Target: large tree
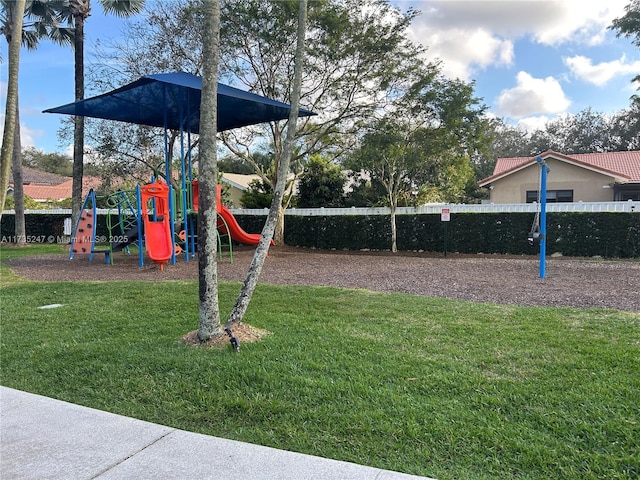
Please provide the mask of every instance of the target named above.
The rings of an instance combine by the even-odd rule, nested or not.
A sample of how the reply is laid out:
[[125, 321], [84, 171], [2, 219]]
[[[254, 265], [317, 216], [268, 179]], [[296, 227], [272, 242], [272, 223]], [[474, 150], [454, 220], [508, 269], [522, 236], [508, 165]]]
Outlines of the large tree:
[[[41, 39], [47, 38], [61, 45], [70, 44], [73, 38], [73, 30], [60, 25], [60, 12], [64, 7], [64, 0], [27, 0], [25, 6], [21, 40], [22, 46], [30, 50], [36, 50]], [[22, 169], [22, 154], [20, 123], [19, 102], [17, 102], [16, 111], [16, 120], [12, 158], [12, 167], [14, 188], [15, 236], [17, 243], [26, 243], [26, 236], [24, 212], [24, 201]], [[1, 0], [0, 5], [0, 33], [5, 36], [7, 43], [11, 42], [13, 29], [12, 25], [17, 3], [11, 0]]]
[[202, 95], [200, 117], [200, 158], [198, 235], [199, 297], [199, 322], [198, 337], [200, 341], [204, 342], [222, 333], [218, 303], [217, 272], [217, 212], [216, 199], [217, 177], [217, 91], [220, 42], [220, 5], [218, 0], [209, 0], [203, 4], [204, 19], [203, 52], [204, 66], [202, 78]]
[[10, 23], [11, 29], [8, 56], [8, 73], [7, 92], [5, 116], [5, 122], [3, 132], [2, 146], [0, 152], [0, 220], [4, 208], [8, 186], [14, 146], [18, 106], [18, 82], [20, 51], [20, 47], [22, 39], [23, 19], [25, 8], [25, 0], [16, 0], [12, 13], [13, 17]]
[[640, 150], [640, 96], [637, 101], [633, 102], [628, 108], [618, 112], [612, 116], [609, 122], [609, 132], [611, 151]]
[[312, 156], [305, 166], [303, 173], [299, 177], [298, 187], [297, 206], [301, 208], [328, 207], [342, 207], [344, 204], [344, 187], [347, 179], [342, 167], [324, 158], [321, 155], [317, 154]]
[[529, 156], [533, 155], [530, 151], [529, 140], [529, 136], [526, 130], [507, 124], [501, 118], [485, 118], [483, 119], [486, 148], [481, 150], [474, 155], [472, 164], [477, 180], [483, 179], [492, 175], [494, 170], [497, 158], [525, 156]]
[[638, 145], [637, 135], [640, 124], [637, 116], [638, 106], [632, 104], [629, 109], [619, 111], [611, 115], [606, 115], [588, 108], [576, 114], [562, 116], [546, 124], [544, 128], [533, 132], [523, 145], [526, 145], [527, 155], [532, 156], [549, 149], [566, 154], [577, 154], [632, 150]]
[[590, 107], [577, 114], [562, 116], [546, 124], [545, 128], [532, 133], [529, 149], [533, 151], [532, 155], [550, 149], [567, 154], [574, 154], [602, 152], [611, 150], [608, 135], [608, 121], [602, 114], [594, 112]]
[[293, 153], [302, 87], [302, 72], [304, 68], [304, 54], [307, 14], [307, 0], [299, 0], [295, 56], [293, 71], [293, 83], [291, 93], [291, 108], [281, 161], [278, 169], [271, 207], [268, 216], [261, 234], [261, 238], [251, 262], [241, 290], [225, 325], [225, 330], [231, 339], [232, 344], [237, 348], [238, 342], [233, 335], [232, 328], [242, 321], [256, 287], [278, 220], [279, 213], [281, 209], [289, 170], [289, 166]]
[[349, 163], [352, 170], [366, 172], [372, 180], [381, 183], [387, 195], [387, 204], [390, 208], [391, 236], [391, 251], [397, 252], [396, 210], [399, 203], [410, 204], [432, 201], [454, 201], [462, 198], [467, 187], [473, 184], [474, 177], [470, 159], [482, 141], [478, 133], [484, 108], [473, 95], [473, 86], [460, 81], [446, 80], [431, 68], [414, 72], [413, 81], [382, 117], [372, 121], [362, 138], [360, 148], [353, 154]]
[[[74, 67], [75, 97], [76, 101], [84, 99], [85, 89], [84, 62], [84, 27], [86, 19], [91, 15], [91, 0], [69, 0], [66, 12], [67, 20], [72, 22], [75, 30], [74, 41]], [[84, 148], [84, 117], [76, 116], [74, 120], [73, 176], [72, 189], [72, 217], [75, 224], [82, 206], [82, 195]], [[120, 17], [127, 17], [140, 12], [144, 4], [144, 0], [98, 0], [106, 14], [113, 14]]]
[[22, 165], [28, 167], [62, 176], [70, 177], [72, 172], [72, 159], [68, 155], [56, 153], [46, 153], [33, 147], [26, 147], [22, 153]]
[[[291, 160], [295, 162], [321, 152], [330, 158], [337, 157], [354, 147], [354, 141], [364, 121], [388, 102], [409, 71], [419, 62], [420, 48], [407, 40], [407, 29], [416, 12], [412, 10], [403, 13], [384, 0], [328, 0], [309, 3], [308, 22], [309, 41], [305, 53], [305, 87], [301, 94], [301, 104], [319, 113], [318, 117], [307, 118], [298, 125], [295, 138], [296, 152]], [[225, 43], [222, 59], [222, 72], [250, 89], [266, 96], [289, 102], [292, 90], [294, 33], [297, 24], [295, 3], [276, 0], [250, 0], [243, 2], [225, 2], [223, 9], [222, 31]], [[254, 166], [258, 175], [273, 187], [283, 154], [285, 133], [288, 124], [283, 122], [223, 133], [222, 140], [228, 149]], [[252, 160], [254, 147], [258, 139], [263, 139], [274, 154], [274, 167], [271, 175]], [[283, 241], [283, 213], [281, 209], [276, 234], [276, 241]]]

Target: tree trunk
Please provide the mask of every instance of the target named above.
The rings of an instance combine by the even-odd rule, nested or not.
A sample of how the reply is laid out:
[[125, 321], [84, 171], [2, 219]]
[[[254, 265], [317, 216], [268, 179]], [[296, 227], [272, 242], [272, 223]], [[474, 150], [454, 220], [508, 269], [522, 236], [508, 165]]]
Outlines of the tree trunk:
[[222, 334], [218, 300], [217, 265], [217, 139], [217, 80], [219, 60], [220, 0], [210, 0], [203, 3], [205, 22], [203, 45], [203, 69], [200, 119], [199, 194], [198, 238], [199, 322], [198, 337], [201, 342], [207, 341], [211, 338]]
[[16, 120], [14, 140], [12, 167], [13, 172], [14, 194], [15, 230], [16, 243], [21, 244], [26, 243], [25, 216], [24, 215], [24, 194], [22, 169], [21, 140], [20, 136], [21, 132], [20, 128], [19, 105], [18, 101], [16, 109]]
[[397, 236], [396, 213], [396, 206], [393, 201], [390, 206], [390, 211], [391, 231], [392, 243], [391, 248], [392, 252], [397, 253]]
[[393, 168], [389, 168], [389, 172], [390, 170], [387, 186], [388, 198], [390, 210], [391, 239], [391, 251], [396, 254], [397, 251], [397, 235], [396, 212], [398, 200], [398, 182], [392, 172]]
[[287, 200], [281, 204], [278, 216], [276, 227], [274, 234], [274, 241], [276, 245], [285, 245], [285, 211], [289, 207], [295, 188], [295, 177], [285, 195], [282, 196]]
[[17, 111], [18, 105], [18, 84], [19, 68], [20, 48], [22, 37], [23, 19], [26, 0], [16, 0], [13, 12], [14, 16], [12, 24], [12, 33], [8, 51], [8, 69], [7, 90], [5, 120], [2, 144], [0, 152], [0, 221], [2, 216], [8, 187], [14, 144]]
[[[83, 201], [82, 194], [83, 172], [84, 136], [84, 117], [80, 116], [74, 116], [74, 136], [72, 180], [72, 224], [76, 224], [79, 216]], [[74, 73], [75, 85], [75, 100], [78, 101], [84, 99], [84, 27], [85, 13], [81, 12], [74, 15], [75, 36], [74, 39], [75, 69]]]
[[281, 204], [278, 211], [277, 221], [274, 233], [274, 242], [278, 245], [284, 245], [284, 233], [285, 209]]
[[225, 325], [225, 329], [233, 341], [231, 330], [234, 325], [240, 323], [243, 319], [258, 281], [279, 217], [292, 155], [301, 93], [302, 76], [307, 10], [307, 0], [299, 0], [299, 13], [297, 35], [297, 44], [295, 60], [295, 68], [293, 90], [291, 96], [291, 108], [282, 158], [278, 167], [277, 180], [274, 189], [273, 199], [260, 241], [257, 247], [241, 290], [233, 309]]

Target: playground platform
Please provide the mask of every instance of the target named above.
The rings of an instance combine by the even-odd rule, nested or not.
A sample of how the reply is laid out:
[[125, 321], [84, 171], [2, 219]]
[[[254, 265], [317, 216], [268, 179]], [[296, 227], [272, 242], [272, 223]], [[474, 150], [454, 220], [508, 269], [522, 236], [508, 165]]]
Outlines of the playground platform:
[[286, 451], [184, 431], [65, 402], [0, 386], [0, 476], [3, 480], [68, 479], [80, 480], [151, 479], [282, 480], [286, 479], [309, 480], [417, 480], [425, 478], [356, 464]]

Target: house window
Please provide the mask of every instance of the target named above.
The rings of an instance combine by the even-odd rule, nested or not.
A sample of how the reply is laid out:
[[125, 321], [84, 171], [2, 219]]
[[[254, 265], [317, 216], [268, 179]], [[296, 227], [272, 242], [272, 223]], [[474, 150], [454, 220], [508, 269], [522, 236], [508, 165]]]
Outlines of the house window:
[[[547, 203], [573, 202], [573, 190], [547, 190]], [[526, 203], [530, 203], [537, 202], [538, 198], [538, 190], [534, 191], [526, 191]]]
[[622, 192], [621, 199], [623, 201], [630, 201], [628, 200], [635, 201], [640, 201], [640, 190], [636, 191], [632, 191]]
[[640, 185], [636, 183], [632, 184], [624, 184], [622, 185], [618, 184], [614, 185], [614, 201], [640, 201]]

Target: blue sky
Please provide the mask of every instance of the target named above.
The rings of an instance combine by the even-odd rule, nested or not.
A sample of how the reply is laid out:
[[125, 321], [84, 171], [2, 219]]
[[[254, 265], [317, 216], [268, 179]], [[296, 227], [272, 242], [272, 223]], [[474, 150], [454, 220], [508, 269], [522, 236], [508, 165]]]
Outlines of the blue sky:
[[[635, 87], [629, 80], [640, 73], [640, 50], [627, 39], [619, 39], [607, 28], [612, 19], [622, 16], [629, 0], [588, 1], [580, 0], [459, 0], [421, 1], [396, 0], [392, 3], [404, 9], [410, 6], [423, 12], [411, 26], [411, 39], [428, 47], [427, 60], [441, 60], [444, 73], [448, 76], [475, 82], [477, 96], [482, 97], [491, 114], [528, 129], [539, 127], [563, 114], [576, 113], [588, 107], [603, 113], [613, 113], [629, 106]], [[69, 152], [69, 146], [59, 144], [57, 134], [61, 116], [41, 113], [44, 109], [71, 102], [73, 98], [73, 51], [45, 42], [34, 52], [22, 50], [20, 72], [20, 106], [23, 146], [33, 146], [47, 152]], [[93, 12], [86, 25], [87, 42], [85, 63], [91, 62], [95, 41], [119, 38], [124, 20], [103, 15], [97, 2], [93, 2]], [[6, 91], [7, 64], [3, 63], [0, 70], [1, 114], [4, 118]], [[6, 63], [7, 53], [6, 42], [2, 42], [2, 58]]]
[[444, 71], [450, 76], [475, 81], [477, 94], [483, 98], [493, 114], [529, 129], [538, 127], [562, 114], [578, 112], [588, 107], [606, 114], [628, 107], [636, 86], [630, 83], [631, 78], [640, 73], [640, 50], [627, 39], [618, 39], [613, 31], [607, 29], [613, 19], [625, 14], [624, 8], [631, 0], [586, 1], [582, 0], [538, 0], [502, 1], [498, 0], [426, 1], [418, 2], [397, 2], [403, 6], [414, 6], [423, 12], [412, 26], [413, 40], [428, 47], [428, 59], [442, 59]]

